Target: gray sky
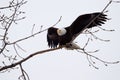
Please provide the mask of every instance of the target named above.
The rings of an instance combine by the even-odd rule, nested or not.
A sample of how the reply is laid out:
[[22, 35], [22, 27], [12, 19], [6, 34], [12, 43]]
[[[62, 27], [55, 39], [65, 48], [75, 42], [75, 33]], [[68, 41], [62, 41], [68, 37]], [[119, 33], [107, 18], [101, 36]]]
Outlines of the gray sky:
[[[98, 66], [99, 70], [94, 69], [96, 68], [90, 67], [85, 55], [74, 50], [74, 51], [62, 49], [60, 50], [59, 50], [36, 56], [27, 61], [27, 62], [23, 63], [23, 67], [30, 77], [31, 80], [120, 80], [120, 64], [110, 65], [109, 64], [107, 68], [104, 64], [98, 61], [96, 61], [96, 66]], [[58, 27], [65, 27], [70, 25], [78, 16], [82, 14], [96, 12], [101, 11], [105, 7], [109, 0], [58, 0], [29, 0], [28, 3], [23, 6], [21, 10], [25, 11], [26, 12], [25, 17], [26, 15], [26, 19], [22, 21], [20, 21], [16, 28], [13, 27], [10, 31], [11, 33], [9, 34], [11, 42], [24, 37], [30, 35], [33, 23], [35, 26], [34, 32], [39, 31], [40, 26], [43, 25], [43, 29], [47, 28], [51, 26], [56, 23], [56, 22], [62, 15], [62, 18], [60, 22], [55, 26]], [[102, 42], [98, 40], [94, 40], [94, 41], [89, 43], [87, 50], [92, 51], [99, 49], [100, 51], [93, 54], [100, 58], [107, 61], [115, 61], [120, 60], [120, 50], [119, 52], [120, 46], [120, 36], [119, 38], [120, 30], [120, 15], [119, 17], [120, 11], [120, 4], [117, 4], [113, 3], [113, 4], [109, 6], [107, 10], [110, 11], [107, 13], [109, 18], [113, 18], [110, 21], [106, 22], [106, 24], [102, 26], [107, 29], [115, 29], [115, 31], [113, 32], [107, 32], [101, 31], [97, 33], [98, 36], [104, 39], [109, 39], [112, 41], [105, 43], [107, 42]], [[27, 51], [26, 53], [22, 54], [23, 53], [20, 49], [20, 54], [24, 57], [34, 52], [46, 49], [48, 49], [46, 38], [46, 32], [43, 32], [35, 37], [24, 41], [19, 43], [19, 45]], [[11, 72], [1, 73], [0, 76], [0, 80], [17, 80], [18, 75], [19, 77], [20, 71], [18, 70], [11, 70]], [[75, 41], [81, 46], [83, 46], [87, 40], [85, 36], [86, 35], [80, 35]], [[6, 4], [4, 3], [0, 3], [2, 5]]]

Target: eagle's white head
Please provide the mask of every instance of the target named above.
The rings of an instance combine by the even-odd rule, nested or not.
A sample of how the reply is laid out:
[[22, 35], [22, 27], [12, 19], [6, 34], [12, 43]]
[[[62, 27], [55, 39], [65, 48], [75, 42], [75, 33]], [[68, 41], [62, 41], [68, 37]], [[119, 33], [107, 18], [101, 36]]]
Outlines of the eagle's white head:
[[62, 28], [60, 29], [58, 29], [57, 32], [58, 35], [61, 36], [65, 35], [67, 33], [66, 29]]

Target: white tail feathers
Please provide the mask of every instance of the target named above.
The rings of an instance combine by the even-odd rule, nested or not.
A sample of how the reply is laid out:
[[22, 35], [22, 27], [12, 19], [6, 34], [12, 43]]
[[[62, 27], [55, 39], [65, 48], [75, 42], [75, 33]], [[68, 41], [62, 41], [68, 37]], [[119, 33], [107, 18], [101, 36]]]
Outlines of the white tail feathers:
[[80, 47], [76, 44], [72, 42], [73, 43], [68, 43], [65, 45], [64, 46], [65, 49], [69, 50], [80, 49]]

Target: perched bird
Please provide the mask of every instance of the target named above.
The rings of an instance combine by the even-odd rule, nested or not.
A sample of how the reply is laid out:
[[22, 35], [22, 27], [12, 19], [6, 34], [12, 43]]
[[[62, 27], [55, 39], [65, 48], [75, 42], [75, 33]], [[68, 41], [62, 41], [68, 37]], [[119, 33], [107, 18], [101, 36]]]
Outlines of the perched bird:
[[[77, 44], [73, 43], [73, 40], [81, 33], [86, 29], [98, 26], [100, 26], [109, 19], [105, 16], [108, 16], [105, 14], [100, 12], [96, 12], [94, 13], [84, 14], [79, 16], [70, 26], [60, 29], [59, 28], [51, 27], [49, 28], [47, 34], [47, 38], [48, 46], [52, 48], [57, 48], [59, 46], [65, 46], [69, 48], [69, 47], [74, 49], [73, 47], [80, 48], [79, 47]], [[73, 46], [71, 47], [69, 46]]]

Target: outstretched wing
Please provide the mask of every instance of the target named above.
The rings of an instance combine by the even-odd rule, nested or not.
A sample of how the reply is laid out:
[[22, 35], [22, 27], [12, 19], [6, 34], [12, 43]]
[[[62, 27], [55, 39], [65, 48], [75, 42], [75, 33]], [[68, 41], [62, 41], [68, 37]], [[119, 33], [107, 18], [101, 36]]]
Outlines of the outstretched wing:
[[106, 18], [107, 15], [103, 13], [97, 12], [95, 13], [85, 14], [80, 16], [68, 27], [66, 28], [70, 28], [72, 35], [73, 33], [73, 37], [72, 41], [84, 30], [87, 28], [91, 28], [97, 26], [102, 26], [100, 25], [104, 24], [104, 21], [105, 23], [108, 18]]
[[56, 48], [59, 43], [57, 31], [57, 28], [50, 27], [48, 30], [47, 37], [48, 46], [52, 48]]

